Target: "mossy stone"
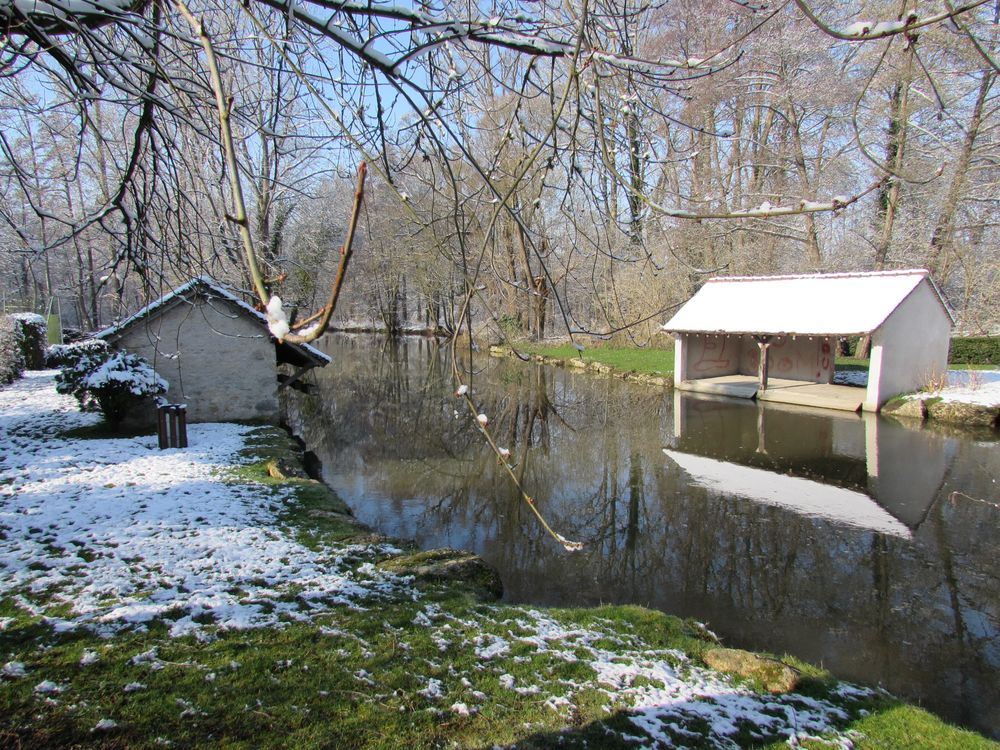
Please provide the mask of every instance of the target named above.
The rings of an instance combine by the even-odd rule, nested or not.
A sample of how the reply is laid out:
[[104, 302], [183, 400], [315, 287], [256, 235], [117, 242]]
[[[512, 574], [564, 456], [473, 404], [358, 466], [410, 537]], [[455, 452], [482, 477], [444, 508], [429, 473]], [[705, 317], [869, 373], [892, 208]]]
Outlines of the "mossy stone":
[[924, 420], [927, 416], [927, 403], [925, 400], [913, 398], [908, 399], [900, 398], [892, 400], [883, 406], [881, 410], [883, 414], [902, 418]]
[[933, 420], [976, 427], [995, 427], [1000, 416], [1000, 406], [975, 404], [940, 400], [928, 404], [928, 417]]
[[719, 671], [737, 675], [748, 679], [761, 686], [772, 694], [791, 692], [797, 688], [800, 678], [798, 671], [776, 659], [764, 657], [744, 650], [725, 648], [714, 648], [703, 653], [703, 660], [711, 668]]
[[446, 548], [440, 548], [391, 558], [380, 563], [379, 567], [398, 574], [413, 576], [417, 581], [464, 585], [478, 597], [487, 601], [500, 599], [503, 592], [502, 583], [497, 572], [485, 563], [479, 556], [469, 552]]
[[273, 478], [281, 480], [292, 478], [304, 479], [309, 477], [297, 457], [285, 456], [280, 456], [267, 462], [267, 470], [269, 475]]

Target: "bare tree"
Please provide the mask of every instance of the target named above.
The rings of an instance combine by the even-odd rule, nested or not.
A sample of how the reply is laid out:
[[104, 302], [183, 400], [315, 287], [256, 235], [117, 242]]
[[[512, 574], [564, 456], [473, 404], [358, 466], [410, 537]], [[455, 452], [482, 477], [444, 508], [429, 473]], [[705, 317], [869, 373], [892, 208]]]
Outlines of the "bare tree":
[[[853, 205], [883, 205], [875, 265], [887, 265], [904, 188], [914, 85], [926, 83], [931, 93], [956, 71], [979, 76], [994, 67], [992, 41], [981, 32], [983, 1], [926, 12], [917, 3], [881, 11], [882, 19], [863, 21], [818, 11], [803, 1], [773, 9], [702, 0], [666, 6], [611, 0], [566, 4], [408, 6], [381, 2], [254, 0], [238, 6], [203, 0], [190, 11], [211, 34], [220, 62], [217, 86], [206, 72], [204, 51], [169, 0], [34, 3], [15, 0], [0, 6], [6, 41], [1, 71], [4, 101], [25, 81], [46, 90], [46, 109], [59, 109], [77, 133], [73, 171], [100, 165], [74, 198], [32, 183], [30, 155], [22, 149], [4, 147], [7, 180], [37, 219], [23, 257], [46, 258], [68, 246], [83, 260], [85, 233], [95, 230], [107, 244], [92, 264], [98, 295], [117, 278], [123, 292], [145, 297], [196, 268], [239, 278], [241, 244], [267, 267], [262, 275], [279, 279], [292, 262], [281, 241], [295, 203], [308, 197], [310, 179], [349, 153], [368, 162], [422, 232], [435, 239], [434, 253], [452, 260], [470, 307], [483, 292], [518, 303], [528, 330], [539, 336], [554, 321], [569, 331], [609, 332], [643, 318], [620, 293], [622, 274], [655, 286], [659, 274], [682, 274], [687, 289], [706, 271], [818, 267], [843, 256], [835, 236], [824, 242], [817, 215], [842, 213]], [[902, 56], [888, 115], [896, 129], [870, 163], [859, 162], [840, 126], [840, 102], [824, 102], [815, 90], [825, 85], [860, 103], [873, 91], [856, 72], [866, 65], [884, 73], [890, 63], [873, 63], [887, 44]], [[406, 207], [405, 174], [421, 179], [435, 174], [432, 216]], [[921, 52], [924, 37], [949, 33], [969, 54], [952, 56], [949, 71]], [[232, 196], [222, 199], [220, 186], [237, 173], [247, 190], [248, 235], [232, 222]], [[238, 154], [230, 164], [219, 158], [215, 108], [225, 112]], [[23, 225], [8, 199], [4, 216], [10, 232]], [[804, 55], [802, 49], [830, 39], [827, 55]], [[482, 112], [490, 102], [506, 102], [490, 121]], [[54, 185], [68, 172], [41, 172]], [[794, 38], [783, 48], [775, 40], [787, 32]], [[871, 142], [859, 121], [857, 142]]]

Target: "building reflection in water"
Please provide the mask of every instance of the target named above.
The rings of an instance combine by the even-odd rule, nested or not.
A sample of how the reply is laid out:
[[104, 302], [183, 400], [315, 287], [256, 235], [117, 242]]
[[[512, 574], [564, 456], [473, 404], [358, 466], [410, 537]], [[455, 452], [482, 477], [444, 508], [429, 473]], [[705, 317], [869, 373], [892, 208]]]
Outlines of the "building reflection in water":
[[705, 621], [730, 644], [794, 654], [851, 679], [885, 686], [955, 720], [1000, 735], [1000, 521], [996, 483], [1000, 466], [996, 443], [906, 427], [884, 418], [758, 406], [748, 402], [708, 400], [555, 368], [484, 358], [473, 363], [473, 393], [500, 443], [510, 448], [523, 482], [553, 526], [567, 537], [587, 541], [583, 552], [568, 554], [538, 527], [464, 413], [456, 410], [445, 351], [422, 339], [384, 347], [362, 337], [329, 337], [323, 345], [336, 361], [321, 374], [317, 396], [294, 394], [288, 404], [289, 421], [323, 462], [324, 477], [366, 523], [389, 535], [413, 539], [425, 547], [450, 545], [476, 551], [501, 572], [508, 600], [555, 605], [637, 603]]

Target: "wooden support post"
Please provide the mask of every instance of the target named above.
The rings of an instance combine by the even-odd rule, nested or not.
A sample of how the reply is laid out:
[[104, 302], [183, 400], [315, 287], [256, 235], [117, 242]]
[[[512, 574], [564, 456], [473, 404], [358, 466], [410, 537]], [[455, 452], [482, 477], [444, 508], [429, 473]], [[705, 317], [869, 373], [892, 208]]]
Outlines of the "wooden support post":
[[186, 404], [160, 404], [158, 408], [158, 436], [160, 449], [175, 448], [188, 448], [186, 413]]
[[295, 368], [295, 369], [292, 375], [283, 380], [278, 379], [280, 383], [279, 388], [284, 388], [294, 386], [292, 385], [301, 379], [300, 378], [312, 368], [308, 365]]
[[759, 388], [760, 391], [766, 391], [768, 382], [768, 358], [770, 341], [772, 337], [765, 335], [758, 335], [753, 337], [757, 341], [759, 349], [759, 366], [758, 370]]
[[188, 447], [186, 412], [186, 404], [179, 404], [176, 406], [177, 414], [177, 420], [178, 442], [177, 447], [184, 448]]
[[166, 412], [164, 404], [160, 404], [157, 409], [158, 429], [158, 434], [159, 448], [162, 450], [169, 447], [169, 441]]

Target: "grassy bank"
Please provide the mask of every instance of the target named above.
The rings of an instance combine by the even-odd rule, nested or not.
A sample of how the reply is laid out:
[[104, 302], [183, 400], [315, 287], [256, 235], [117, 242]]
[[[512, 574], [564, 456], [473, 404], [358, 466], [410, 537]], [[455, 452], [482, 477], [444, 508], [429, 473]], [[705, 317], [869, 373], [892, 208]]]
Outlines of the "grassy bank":
[[[532, 342], [518, 342], [515, 347], [518, 352], [559, 360], [581, 360], [585, 362], [597, 362], [622, 372], [634, 372], [652, 375], [672, 375], [674, 364], [674, 348], [663, 349], [608, 346], [586, 347], [581, 351], [570, 344], [548, 345]], [[837, 356], [836, 361], [836, 369], [849, 370], [868, 370], [869, 360], [852, 357]], [[949, 370], [977, 370], [996, 369], [997, 365], [986, 363], [949, 364]]]
[[602, 346], [586, 347], [582, 352], [570, 344], [554, 346], [526, 342], [516, 344], [517, 351], [561, 360], [578, 360], [601, 363], [619, 371], [666, 376], [672, 375], [674, 364], [674, 348], [663, 349]]
[[[40, 416], [25, 411], [22, 420], [6, 419], [0, 463], [0, 747], [200, 748], [665, 747], [779, 747], [942, 748], [996, 748], [1000, 746], [878, 692], [841, 684], [831, 674], [796, 661], [746, 658], [739, 677], [707, 667], [719, 656], [717, 640], [698, 624], [634, 606], [558, 610], [496, 603], [494, 574], [466, 553], [420, 552], [357, 525], [342, 501], [324, 485], [300, 475], [296, 447], [279, 429], [192, 425], [190, 450], [158, 452], [151, 438], [99, 439], [67, 438], [58, 428], [71, 414]], [[226, 440], [239, 448], [226, 454]]]

